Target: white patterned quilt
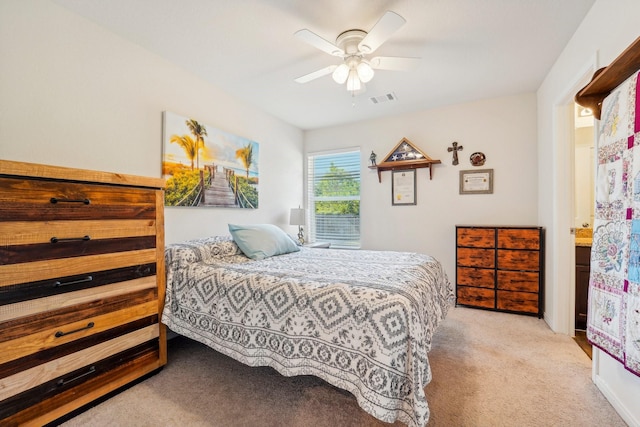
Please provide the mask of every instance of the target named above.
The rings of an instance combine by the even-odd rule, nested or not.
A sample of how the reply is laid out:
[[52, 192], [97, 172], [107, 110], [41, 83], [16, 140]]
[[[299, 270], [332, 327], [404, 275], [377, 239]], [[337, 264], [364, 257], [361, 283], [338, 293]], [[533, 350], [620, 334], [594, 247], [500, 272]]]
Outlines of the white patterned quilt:
[[168, 245], [165, 252], [167, 273], [166, 300], [162, 320], [171, 330], [201, 342], [247, 365], [273, 367], [285, 376], [314, 375], [353, 394], [361, 408], [378, 419], [388, 422], [401, 421], [410, 426], [425, 426], [430, 414], [423, 388], [431, 381], [431, 370], [427, 356], [436, 328], [454, 302], [454, 291], [440, 263], [430, 256], [403, 252], [301, 248], [301, 251], [254, 261], [244, 256], [228, 235]]

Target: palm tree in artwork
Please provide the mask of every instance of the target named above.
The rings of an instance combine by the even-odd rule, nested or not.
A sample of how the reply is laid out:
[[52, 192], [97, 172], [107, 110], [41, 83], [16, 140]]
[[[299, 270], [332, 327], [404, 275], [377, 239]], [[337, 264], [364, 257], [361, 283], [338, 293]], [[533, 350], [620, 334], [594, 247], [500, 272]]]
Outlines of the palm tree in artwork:
[[193, 140], [190, 135], [182, 135], [182, 136], [174, 134], [170, 139], [170, 143], [176, 143], [182, 147], [186, 155], [191, 162], [191, 169], [194, 170], [194, 160], [197, 154], [198, 149], [197, 146], [197, 142]]
[[199, 152], [202, 147], [204, 147], [204, 136], [208, 136], [207, 131], [204, 125], [201, 125], [198, 121], [191, 119], [186, 120], [186, 124], [190, 131], [196, 139], [196, 166], [199, 170]]
[[249, 142], [245, 147], [238, 149], [235, 154], [236, 158], [240, 159], [244, 166], [246, 171], [246, 175], [247, 181], [249, 178], [249, 170], [251, 165], [253, 161], [253, 145]]

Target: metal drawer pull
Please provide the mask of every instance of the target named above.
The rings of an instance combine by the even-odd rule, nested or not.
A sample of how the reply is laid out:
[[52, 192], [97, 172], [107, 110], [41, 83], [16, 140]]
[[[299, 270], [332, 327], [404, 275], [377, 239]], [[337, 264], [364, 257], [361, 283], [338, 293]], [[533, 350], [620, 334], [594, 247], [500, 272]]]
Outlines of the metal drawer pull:
[[72, 241], [88, 241], [92, 238], [88, 235], [86, 235], [82, 237], [66, 238], [58, 238], [54, 236], [50, 240], [51, 243], [67, 242]]
[[84, 377], [88, 375], [92, 374], [96, 372], [96, 370], [95, 366], [91, 366], [87, 372], [78, 375], [78, 376], [71, 378], [67, 380], [63, 379], [61, 379], [57, 382], [57, 386], [60, 387], [68, 384]]
[[74, 330], [68, 332], [58, 331], [55, 333], [55, 337], [57, 338], [61, 337], [75, 333], [90, 329], [94, 327], [94, 322], [91, 322], [87, 324], [87, 326]]
[[54, 283], [54, 287], [59, 287], [71, 285], [80, 283], [89, 282], [93, 280], [93, 276], [88, 276], [85, 278], [67, 282], [55, 281]]
[[51, 197], [50, 201], [52, 204], [61, 203], [82, 203], [86, 205], [90, 205], [90, 199], [84, 198], [86, 199], [67, 199]]

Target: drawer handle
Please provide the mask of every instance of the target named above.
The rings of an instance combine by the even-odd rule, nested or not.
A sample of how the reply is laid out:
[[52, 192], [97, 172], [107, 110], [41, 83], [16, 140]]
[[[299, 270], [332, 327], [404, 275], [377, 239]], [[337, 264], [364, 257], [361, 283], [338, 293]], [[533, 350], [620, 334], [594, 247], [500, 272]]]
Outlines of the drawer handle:
[[50, 240], [51, 243], [67, 242], [74, 241], [88, 241], [92, 238], [88, 235], [86, 235], [82, 237], [66, 238], [58, 238], [54, 236]]
[[52, 204], [63, 203], [81, 203], [87, 205], [91, 204], [90, 203], [90, 199], [84, 198], [86, 199], [68, 199], [51, 197], [50, 201]]
[[90, 375], [96, 372], [96, 370], [95, 366], [91, 366], [88, 371], [66, 380], [64, 379], [60, 379], [57, 383], [57, 387], [61, 387], [80, 379], [88, 375]]
[[65, 282], [57, 281], [54, 282], [54, 287], [59, 287], [71, 285], [80, 283], [89, 282], [93, 280], [93, 276], [86, 276], [88, 277], [72, 281]]
[[88, 322], [87, 326], [76, 329], [68, 332], [58, 331], [55, 333], [55, 337], [57, 338], [72, 334], [86, 330], [93, 328], [95, 326], [94, 322]]

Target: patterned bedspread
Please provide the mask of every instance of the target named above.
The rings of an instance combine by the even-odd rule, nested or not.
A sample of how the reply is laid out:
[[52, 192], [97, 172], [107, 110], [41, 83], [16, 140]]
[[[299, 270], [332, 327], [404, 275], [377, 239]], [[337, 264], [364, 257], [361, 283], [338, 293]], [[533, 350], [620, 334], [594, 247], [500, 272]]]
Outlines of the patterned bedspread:
[[425, 426], [430, 415], [423, 388], [431, 381], [431, 370], [427, 356], [436, 328], [454, 302], [453, 288], [439, 262], [426, 255], [400, 252], [301, 248], [300, 252], [253, 261], [243, 255], [229, 236], [219, 236], [166, 247], [167, 291], [162, 321], [173, 331], [201, 342], [250, 366], [271, 366], [284, 375], [314, 375], [353, 394], [362, 408], [376, 418], [388, 422], [399, 420], [411, 426]]

